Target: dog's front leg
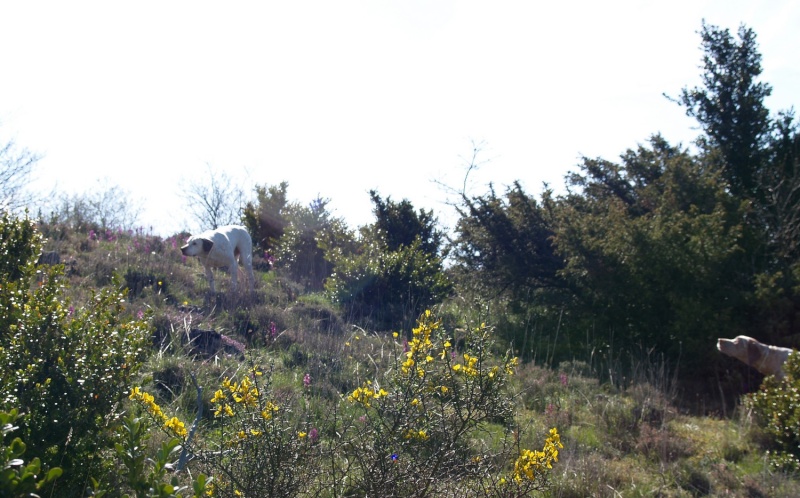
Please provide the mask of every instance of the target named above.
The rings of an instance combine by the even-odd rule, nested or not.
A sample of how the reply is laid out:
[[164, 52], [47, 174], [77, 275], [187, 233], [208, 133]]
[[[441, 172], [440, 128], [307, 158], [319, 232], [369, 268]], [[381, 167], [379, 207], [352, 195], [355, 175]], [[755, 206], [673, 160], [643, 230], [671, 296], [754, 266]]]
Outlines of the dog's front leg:
[[205, 268], [206, 275], [209, 283], [210, 289], [210, 291], [213, 295], [215, 292], [214, 277], [213, 272], [211, 267], [207, 266]]
[[231, 282], [232, 290], [236, 291], [238, 286], [238, 266], [235, 261], [232, 265], [229, 265], [229, 269], [231, 277]]

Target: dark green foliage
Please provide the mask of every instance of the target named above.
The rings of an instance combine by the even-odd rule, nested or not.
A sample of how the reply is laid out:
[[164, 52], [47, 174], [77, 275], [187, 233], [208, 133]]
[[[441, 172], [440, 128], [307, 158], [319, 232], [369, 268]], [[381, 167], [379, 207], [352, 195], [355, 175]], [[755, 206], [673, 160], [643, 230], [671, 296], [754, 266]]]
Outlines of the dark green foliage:
[[423, 310], [439, 303], [450, 294], [452, 287], [443, 270], [443, 262], [440, 253], [441, 235], [430, 212], [421, 211], [417, 215], [409, 202], [394, 203], [390, 200], [384, 201], [373, 192], [377, 220], [372, 226], [361, 228], [361, 239], [348, 247], [326, 243], [326, 258], [333, 262], [335, 270], [324, 286], [335, 302], [343, 306], [345, 313], [354, 320], [382, 330], [410, 325]]
[[374, 189], [370, 194], [374, 207], [374, 212], [376, 219], [373, 228], [384, 237], [388, 250], [395, 251], [404, 246], [409, 246], [419, 239], [421, 250], [428, 254], [436, 255], [440, 253], [443, 235], [441, 231], [436, 228], [436, 221], [432, 212], [421, 209], [417, 212], [409, 201], [405, 199], [399, 203], [393, 201], [388, 196], [384, 201]]
[[759, 334], [779, 342], [782, 337], [797, 333], [797, 314], [800, 310], [800, 298], [796, 276], [799, 258], [798, 245], [800, 238], [800, 138], [792, 111], [780, 111], [775, 119], [771, 117], [764, 101], [771, 93], [771, 86], [758, 80], [762, 71], [755, 32], [741, 25], [735, 40], [729, 30], [703, 23], [701, 34], [704, 53], [703, 87], [683, 90], [678, 102], [686, 108], [687, 114], [697, 119], [706, 134], [700, 142], [709, 161], [717, 165], [731, 192], [739, 199], [750, 201], [749, 212], [744, 220], [752, 236], [745, 250], [749, 253], [759, 312], [755, 315]]
[[746, 232], [739, 203], [726, 192], [724, 185], [704, 162], [669, 144], [660, 137], [653, 137], [649, 146], [623, 154], [621, 164], [585, 159], [582, 174], [573, 174], [570, 180], [571, 194], [562, 199], [558, 211], [558, 232], [554, 238], [559, 253], [565, 258], [566, 268], [561, 274], [568, 279], [577, 299], [576, 311], [600, 330], [612, 332], [618, 344], [656, 349], [674, 359], [681, 357], [684, 368], [707, 365], [708, 351], [715, 338], [735, 334], [737, 327], [745, 327], [747, 292], [752, 288], [745, 261]]
[[287, 225], [276, 247], [277, 266], [287, 276], [304, 287], [306, 291], [322, 291], [325, 278], [329, 277], [333, 271], [333, 264], [327, 260], [320, 242], [340, 239], [338, 235], [344, 231], [344, 222], [331, 216], [327, 209], [328, 200], [318, 198], [307, 207], [293, 204], [287, 207], [286, 212]]
[[379, 330], [387, 330], [401, 324], [412, 323], [421, 310], [441, 302], [451, 292], [451, 285], [443, 272], [441, 259], [421, 250], [419, 241], [395, 251], [388, 251], [378, 240], [362, 247], [362, 252], [336, 260], [336, 271], [326, 284], [326, 288], [336, 302], [340, 303], [353, 318], [361, 321], [366, 320]]
[[771, 94], [771, 86], [757, 80], [761, 73], [761, 56], [757, 48], [754, 30], [741, 26], [738, 31], [739, 43], [734, 39], [729, 30], [703, 23], [701, 34], [704, 57], [703, 87], [683, 90], [678, 102], [685, 107], [688, 115], [697, 119], [708, 137], [710, 146], [719, 151], [725, 176], [734, 194], [748, 198], [754, 198], [758, 189], [758, 174], [763, 162], [770, 126], [769, 112], [763, 100]]
[[[177, 437], [163, 441], [153, 457], [148, 451], [147, 441], [152, 436], [148, 431], [152, 429], [145, 419], [136, 417], [131, 413], [120, 420], [121, 441], [115, 444], [115, 453], [121, 465], [117, 470], [120, 474], [114, 477], [124, 482], [125, 487], [133, 492], [132, 496], [144, 498], [180, 498], [189, 486], [181, 486], [174, 466], [182, 449], [181, 442]], [[195, 497], [203, 496], [206, 485], [211, 481], [201, 474], [192, 483]], [[122, 483], [114, 483], [118, 486]]]
[[537, 353], [531, 349], [531, 342], [544, 350], [544, 342], [540, 336], [531, 341], [531, 337], [545, 329], [550, 332], [556, 329], [563, 313], [563, 307], [570, 304], [572, 294], [565, 279], [560, 274], [564, 267], [563, 257], [555, 253], [554, 239], [555, 231], [553, 208], [557, 205], [548, 190], [543, 193], [541, 202], [525, 192], [519, 183], [515, 183], [501, 197], [492, 187], [487, 194], [471, 198], [463, 197], [459, 212], [461, 216], [455, 227], [456, 234], [451, 255], [456, 263], [450, 270], [457, 284], [459, 294], [467, 298], [490, 303], [492, 318], [498, 326], [498, 333], [521, 349], [522, 356], [529, 359]]
[[457, 224], [453, 256], [461, 270], [470, 274], [479, 274], [481, 278], [470, 278], [473, 285], [510, 295], [514, 300], [532, 300], [532, 293], [541, 296], [544, 289], [557, 292], [565, 287], [565, 282], [558, 274], [564, 267], [563, 259], [556, 254], [553, 242], [554, 231], [552, 207], [554, 201], [546, 191], [541, 203], [524, 191], [518, 182], [501, 197], [492, 188], [488, 194], [470, 199], [465, 197], [459, 211], [461, 217]]
[[774, 235], [768, 240], [770, 249], [778, 258], [797, 261], [800, 256], [800, 133], [792, 112], [781, 114], [775, 124], [776, 131], [769, 150], [770, 158], [768, 166], [762, 175], [762, 188], [765, 193], [763, 221], [769, 233]]
[[41, 459], [46, 466], [60, 465], [74, 485], [87, 478], [88, 472], [97, 471], [98, 460], [97, 449], [103, 447], [107, 435], [102, 428], [115, 418], [134, 374], [145, 356], [144, 346], [150, 334], [144, 322], [127, 318], [123, 293], [111, 287], [92, 293], [86, 304], [77, 308], [72, 307], [65, 296], [66, 286], [60, 265], [37, 271], [29, 256], [39, 253], [39, 242], [30, 220], [18, 220], [5, 217], [0, 229], [6, 236], [1, 243], [7, 248], [18, 248], [16, 252], [5, 250], [1, 264], [14, 279], [5, 280], [0, 288], [0, 306], [4, 323], [0, 340], [0, 390], [4, 393], [2, 407], [19, 407], [24, 414], [20, 426], [30, 454]]
[[242, 221], [253, 238], [254, 250], [266, 252], [272, 250], [283, 233], [287, 223], [285, 216], [288, 203], [287, 195], [288, 183], [283, 182], [278, 186], [255, 186], [256, 202], [248, 202], [242, 213]]
[[34, 458], [26, 464], [23, 458], [26, 451], [26, 445], [19, 436], [8, 442], [6, 442], [7, 436], [19, 428], [14, 425], [19, 417], [17, 409], [13, 409], [9, 412], [0, 411], [0, 428], [2, 432], [0, 436], [0, 495], [4, 498], [13, 498], [18, 497], [23, 498], [39, 496], [34, 493], [43, 488], [47, 483], [55, 481], [62, 473], [62, 469], [55, 467], [42, 474], [42, 468], [39, 458]]
[[771, 376], [766, 378], [760, 390], [747, 396], [746, 400], [747, 406], [751, 408], [759, 424], [775, 444], [775, 450], [769, 452], [771, 462], [775, 467], [796, 472], [800, 470], [800, 355], [795, 351], [789, 357], [783, 367], [786, 378], [779, 380]]

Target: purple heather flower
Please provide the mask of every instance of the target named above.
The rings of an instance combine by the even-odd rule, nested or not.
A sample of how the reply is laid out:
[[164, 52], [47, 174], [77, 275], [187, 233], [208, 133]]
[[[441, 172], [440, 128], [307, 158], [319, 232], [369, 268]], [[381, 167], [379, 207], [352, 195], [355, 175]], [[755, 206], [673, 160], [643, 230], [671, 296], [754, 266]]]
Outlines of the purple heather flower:
[[319, 431], [315, 428], [311, 428], [309, 432], [309, 440], [313, 443], [314, 443], [318, 440], [319, 436]]
[[271, 321], [269, 325], [269, 335], [270, 339], [275, 339], [276, 335], [276, 325], [275, 323]]
[[568, 384], [568, 378], [566, 374], [565, 373], [561, 373], [559, 377], [560, 378], [560, 382], [563, 387], [566, 387]]

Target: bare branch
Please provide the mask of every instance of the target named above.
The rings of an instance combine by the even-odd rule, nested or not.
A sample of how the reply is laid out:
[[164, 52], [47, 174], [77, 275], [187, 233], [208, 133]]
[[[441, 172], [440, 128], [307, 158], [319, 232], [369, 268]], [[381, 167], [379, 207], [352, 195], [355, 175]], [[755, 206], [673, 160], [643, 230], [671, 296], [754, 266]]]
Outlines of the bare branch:
[[34, 196], [26, 190], [34, 166], [40, 157], [26, 149], [18, 150], [13, 140], [8, 142], [0, 148], [0, 209], [12, 211], [18, 211], [33, 204]]
[[233, 183], [233, 179], [224, 172], [215, 169], [207, 163], [207, 174], [202, 175], [202, 179], [194, 179], [183, 185], [183, 190], [189, 210], [202, 229], [213, 229], [229, 224], [241, 223], [242, 212], [245, 202], [245, 196], [244, 189]]

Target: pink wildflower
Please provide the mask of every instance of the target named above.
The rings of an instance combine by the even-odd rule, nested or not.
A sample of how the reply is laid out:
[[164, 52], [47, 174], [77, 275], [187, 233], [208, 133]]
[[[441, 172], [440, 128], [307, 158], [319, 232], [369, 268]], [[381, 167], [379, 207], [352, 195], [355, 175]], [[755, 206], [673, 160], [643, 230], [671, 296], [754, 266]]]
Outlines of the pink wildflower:
[[275, 339], [277, 330], [276, 325], [275, 323], [271, 321], [269, 325], [269, 338], [273, 340]]

